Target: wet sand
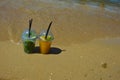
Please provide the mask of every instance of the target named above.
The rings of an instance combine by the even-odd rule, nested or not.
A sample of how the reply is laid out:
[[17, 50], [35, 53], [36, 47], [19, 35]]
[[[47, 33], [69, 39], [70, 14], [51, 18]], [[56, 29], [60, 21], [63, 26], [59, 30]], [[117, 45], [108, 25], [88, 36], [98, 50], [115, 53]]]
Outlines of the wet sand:
[[[50, 3], [44, 1], [30, 0], [24, 0], [18, 1], [0, 0], [0, 37], [1, 35], [0, 42], [0, 76], [0, 80], [118, 80], [120, 77], [120, 66], [119, 62], [120, 60], [119, 56], [120, 50], [119, 51], [120, 45], [120, 15], [119, 10], [113, 11], [114, 10], [109, 11], [109, 10], [102, 7], [94, 7], [87, 5], [78, 5], [78, 4], [63, 6], [62, 2], [58, 4]], [[39, 34], [42, 29], [46, 29], [49, 23], [53, 20], [53, 24], [51, 30], [55, 36], [55, 40], [53, 42], [50, 54], [46, 55], [39, 54], [38, 40], [36, 43], [36, 51], [32, 54], [28, 54], [24, 53], [21, 39], [21, 35], [24, 30], [28, 28], [28, 20], [33, 17], [33, 23], [32, 28]]]

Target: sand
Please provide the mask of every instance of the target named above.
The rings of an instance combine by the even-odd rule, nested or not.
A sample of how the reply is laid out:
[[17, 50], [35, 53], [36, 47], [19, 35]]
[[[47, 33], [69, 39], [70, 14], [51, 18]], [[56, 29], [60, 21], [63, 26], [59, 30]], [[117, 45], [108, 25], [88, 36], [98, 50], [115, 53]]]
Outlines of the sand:
[[[42, 1], [35, 0], [23, 0], [19, 1], [13, 0], [12, 1], [6, 0], [1, 0], [0, 3], [0, 37], [0, 75], [0, 80], [118, 80], [120, 77], [120, 63], [119, 65], [120, 57], [119, 59], [120, 53], [120, 21], [120, 11], [118, 10], [115, 11], [106, 9], [102, 7], [94, 7], [87, 5], [67, 4], [67, 6], [63, 6], [63, 3], [54, 3]], [[40, 53], [39, 50], [38, 39], [36, 42], [36, 50], [31, 54], [26, 54], [23, 49], [23, 43], [22, 45], [21, 35], [24, 30], [28, 28], [28, 20], [33, 17], [33, 23], [32, 28], [39, 34], [41, 30], [46, 29], [50, 22], [53, 21], [51, 29], [53, 33], [55, 38], [52, 44], [50, 53], [45, 55]]]

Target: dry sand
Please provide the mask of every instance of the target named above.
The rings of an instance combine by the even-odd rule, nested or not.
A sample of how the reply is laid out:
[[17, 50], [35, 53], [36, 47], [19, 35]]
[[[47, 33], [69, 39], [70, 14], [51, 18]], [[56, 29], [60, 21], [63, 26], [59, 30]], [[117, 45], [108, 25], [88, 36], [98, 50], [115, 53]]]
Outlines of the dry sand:
[[[64, 7], [60, 4], [56, 4], [44, 2], [40, 2], [37, 0], [23, 0], [19, 1], [13, 0], [1, 0], [0, 3], [0, 40], [0, 80], [119, 80], [120, 78], [120, 21], [120, 15], [119, 10], [115, 12], [113, 10], [112, 12], [103, 8], [94, 8], [87, 5], [73, 5], [75, 6], [68, 5]], [[34, 28], [38, 34], [42, 29], [46, 29], [50, 21], [54, 21], [51, 30], [56, 38], [53, 42], [50, 54], [44, 55], [39, 53], [38, 40], [36, 43], [37, 48], [33, 54], [27, 54], [23, 51], [23, 47], [21, 39], [21, 35], [24, 29], [28, 28], [28, 20], [33, 17], [33, 23], [32, 28]]]

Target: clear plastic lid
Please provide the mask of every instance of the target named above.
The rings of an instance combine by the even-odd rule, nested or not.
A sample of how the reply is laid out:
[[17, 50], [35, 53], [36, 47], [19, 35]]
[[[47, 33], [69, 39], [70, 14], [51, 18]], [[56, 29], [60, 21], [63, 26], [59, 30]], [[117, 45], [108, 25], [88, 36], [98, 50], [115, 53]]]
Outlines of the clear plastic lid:
[[49, 31], [48, 36], [47, 34], [47, 39], [45, 39], [45, 38], [47, 31], [48, 30], [45, 30], [41, 31], [41, 32], [39, 36], [39, 40], [40, 39], [44, 41], [50, 41], [54, 40], [54, 36], [53, 36], [52, 32]]
[[33, 40], [37, 38], [37, 35], [35, 31], [33, 30], [30, 31], [30, 38], [29, 35], [29, 30], [28, 29], [26, 30], [22, 33], [22, 40]]

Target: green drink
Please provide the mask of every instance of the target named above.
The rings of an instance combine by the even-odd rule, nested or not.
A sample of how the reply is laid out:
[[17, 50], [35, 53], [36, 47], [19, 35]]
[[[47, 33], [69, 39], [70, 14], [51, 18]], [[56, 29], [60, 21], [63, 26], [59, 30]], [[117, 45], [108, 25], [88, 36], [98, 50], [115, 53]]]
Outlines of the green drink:
[[23, 42], [24, 46], [24, 51], [27, 53], [32, 53], [35, 47], [35, 43], [29, 40], [27, 40]]
[[25, 30], [22, 35], [22, 39], [24, 48], [24, 51], [27, 53], [32, 53], [35, 47], [35, 43], [37, 36], [35, 31], [31, 30], [30, 32], [30, 36], [29, 38], [29, 34], [28, 30]]

